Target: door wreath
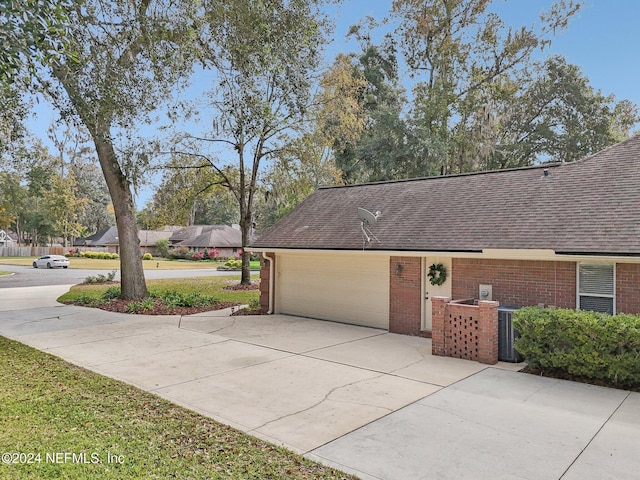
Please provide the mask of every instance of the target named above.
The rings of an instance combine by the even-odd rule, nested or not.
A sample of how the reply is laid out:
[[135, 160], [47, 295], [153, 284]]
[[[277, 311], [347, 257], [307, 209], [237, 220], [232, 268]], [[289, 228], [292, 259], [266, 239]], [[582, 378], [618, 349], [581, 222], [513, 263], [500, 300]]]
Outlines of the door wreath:
[[445, 266], [441, 263], [435, 264], [435, 263], [430, 266], [428, 276], [432, 285], [442, 285], [445, 281], [447, 277], [447, 272]]

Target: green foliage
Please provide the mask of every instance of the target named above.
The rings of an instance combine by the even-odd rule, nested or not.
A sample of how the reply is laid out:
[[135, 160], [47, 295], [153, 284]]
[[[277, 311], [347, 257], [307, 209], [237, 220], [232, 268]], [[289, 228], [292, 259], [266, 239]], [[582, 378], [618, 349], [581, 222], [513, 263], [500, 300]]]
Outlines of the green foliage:
[[167, 258], [169, 249], [169, 243], [168, 239], [164, 238], [165, 239], [160, 239], [156, 241], [155, 246], [160, 257], [165, 258]]
[[114, 285], [109, 287], [105, 290], [101, 296], [102, 299], [107, 300], [111, 300], [120, 297], [121, 293], [120, 287]]
[[259, 310], [261, 306], [259, 298], [254, 298], [249, 302], [248, 307], [251, 310]]
[[167, 257], [171, 259], [186, 259], [189, 254], [189, 249], [186, 247], [178, 247], [176, 248], [170, 249], [168, 252]]
[[152, 260], [153, 258], [152, 254], [147, 252], [148, 253], [143, 254], [142, 259], [143, 260]]
[[[100, 301], [100, 300], [95, 298], [93, 295], [87, 294], [82, 294], [74, 299], [74, 303], [79, 304], [77, 305], [93, 306], [101, 302]], [[85, 281], [86, 283], [90, 283], [91, 282], [86, 282], [86, 279]]]
[[230, 259], [226, 261], [224, 265], [225, 267], [234, 269], [243, 267], [242, 266], [242, 260], [238, 259]]
[[205, 294], [199, 292], [183, 293], [173, 290], [166, 290], [162, 291], [153, 291], [149, 293], [152, 298], [160, 298], [167, 306], [174, 307], [182, 307], [207, 306], [219, 302], [218, 298], [214, 296]]
[[119, 257], [120, 256], [116, 253], [102, 252], [84, 251], [86, 252], [80, 252], [80, 257], [88, 258], [93, 259], [118, 259]]
[[601, 313], [563, 309], [544, 309], [537, 307], [528, 307], [514, 312], [514, 325], [520, 334], [515, 343], [515, 348], [525, 357], [525, 361], [533, 368], [566, 373], [588, 379], [604, 381], [620, 387], [640, 387], [640, 316], [624, 314], [613, 316]]
[[113, 281], [117, 272], [116, 270], [112, 270], [111, 272], [106, 275], [102, 274], [99, 274], [95, 276], [87, 276], [84, 281], [84, 283], [88, 284], [97, 283], [104, 283], [108, 282]]
[[148, 298], [141, 301], [135, 301], [128, 304], [126, 309], [128, 313], [143, 313], [152, 310], [154, 306], [153, 298]]

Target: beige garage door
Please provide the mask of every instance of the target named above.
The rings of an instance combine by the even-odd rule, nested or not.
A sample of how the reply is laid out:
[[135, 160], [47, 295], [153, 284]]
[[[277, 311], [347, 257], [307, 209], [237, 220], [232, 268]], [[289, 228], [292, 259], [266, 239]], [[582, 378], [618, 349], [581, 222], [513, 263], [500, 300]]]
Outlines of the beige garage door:
[[291, 254], [278, 256], [276, 263], [276, 312], [388, 329], [389, 323], [389, 261], [388, 257], [363, 254], [359, 255], [308, 255]]

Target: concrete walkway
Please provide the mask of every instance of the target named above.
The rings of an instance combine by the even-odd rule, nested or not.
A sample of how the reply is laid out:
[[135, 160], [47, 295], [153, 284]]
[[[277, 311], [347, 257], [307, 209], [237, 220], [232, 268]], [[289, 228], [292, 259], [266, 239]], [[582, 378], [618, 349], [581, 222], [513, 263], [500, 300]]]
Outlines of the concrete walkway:
[[[0, 293], [0, 334], [20, 341], [107, 376], [120, 379], [237, 428], [366, 478], [388, 479], [417, 478], [566, 479], [639, 478], [640, 394], [530, 376], [510, 371], [517, 367], [508, 363], [489, 368], [478, 363], [432, 356], [430, 340], [393, 334], [374, 329], [286, 316], [230, 317], [226, 311], [186, 316], [131, 316], [72, 306], [60, 306], [42, 296], [43, 292], [4, 288]], [[25, 309], [24, 299], [33, 294], [41, 297], [35, 308]]]

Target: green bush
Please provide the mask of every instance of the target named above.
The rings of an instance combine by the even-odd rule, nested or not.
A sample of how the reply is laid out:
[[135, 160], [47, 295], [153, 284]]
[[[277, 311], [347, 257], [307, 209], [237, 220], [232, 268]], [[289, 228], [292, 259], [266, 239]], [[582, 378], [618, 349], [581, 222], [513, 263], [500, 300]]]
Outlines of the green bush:
[[174, 307], [208, 306], [219, 301], [216, 297], [195, 292], [189, 294], [185, 294], [175, 291], [170, 290], [168, 291], [157, 292], [151, 291], [149, 296], [162, 299], [167, 306]]
[[166, 258], [168, 257], [169, 247], [169, 242], [167, 238], [163, 238], [156, 241], [155, 246], [160, 257]]
[[120, 287], [114, 285], [107, 288], [103, 293], [101, 297], [102, 299], [107, 300], [111, 300], [120, 297], [121, 293]]
[[146, 253], [142, 256], [142, 260], [152, 260], [153, 258], [152, 254], [150, 253]]
[[241, 268], [242, 266], [242, 261], [238, 259], [230, 259], [225, 262], [224, 266], [228, 268]]
[[148, 298], [141, 301], [133, 302], [129, 303], [126, 309], [128, 313], [139, 313], [147, 311], [152, 310], [154, 306], [154, 302], [152, 298]]
[[167, 256], [171, 259], [185, 259], [189, 253], [189, 249], [185, 247], [178, 247], [168, 251]]
[[514, 325], [521, 336], [515, 341], [515, 348], [523, 356], [530, 367], [543, 370], [561, 372], [591, 380], [599, 380], [623, 388], [640, 386], [640, 316], [625, 314], [613, 316], [601, 313], [563, 309], [545, 309], [538, 307], [527, 307], [514, 312]]

